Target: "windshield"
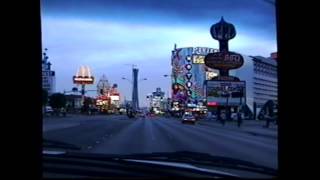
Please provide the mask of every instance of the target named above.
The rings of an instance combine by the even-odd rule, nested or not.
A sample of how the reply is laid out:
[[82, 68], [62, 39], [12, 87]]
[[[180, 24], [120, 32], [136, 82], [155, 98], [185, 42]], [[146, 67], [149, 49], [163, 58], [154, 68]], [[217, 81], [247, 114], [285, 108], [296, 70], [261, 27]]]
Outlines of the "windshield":
[[[42, 36], [43, 138], [50, 141], [50, 147], [55, 147], [54, 141], [70, 144], [82, 148], [69, 150], [67, 145], [58, 144], [57, 148], [86, 153], [124, 155], [161, 152], [170, 153], [181, 151], [202, 153], [247, 161], [275, 169], [278, 169], [278, 145], [277, 136], [278, 132], [277, 105], [277, 51], [275, 1], [253, 0], [232, 0], [224, 1], [202, 0], [198, 1], [186, 0], [158, 0], [113, 1], [87, 0], [76, 1], [66, 0], [41, 0], [41, 12]], [[195, 118], [191, 122], [182, 118]]]

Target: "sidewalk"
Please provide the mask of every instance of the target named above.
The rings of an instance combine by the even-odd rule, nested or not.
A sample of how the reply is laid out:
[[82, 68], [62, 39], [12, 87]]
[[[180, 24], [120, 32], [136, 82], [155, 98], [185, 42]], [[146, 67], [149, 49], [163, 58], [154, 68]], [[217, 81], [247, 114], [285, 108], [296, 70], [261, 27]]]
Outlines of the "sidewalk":
[[238, 130], [243, 132], [248, 133], [255, 136], [262, 136], [276, 139], [278, 136], [278, 126], [273, 123], [270, 123], [269, 128], [266, 128], [264, 127], [266, 123], [265, 121], [251, 120], [243, 120], [243, 121], [240, 128], [238, 127], [237, 126], [237, 121], [234, 121], [226, 122], [224, 126], [222, 126], [222, 124], [214, 119], [215, 120], [200, 120], [200, 123], [203, 124], [213, 125], [217, 127], [221, 127], [227, 129], [234, 130]]

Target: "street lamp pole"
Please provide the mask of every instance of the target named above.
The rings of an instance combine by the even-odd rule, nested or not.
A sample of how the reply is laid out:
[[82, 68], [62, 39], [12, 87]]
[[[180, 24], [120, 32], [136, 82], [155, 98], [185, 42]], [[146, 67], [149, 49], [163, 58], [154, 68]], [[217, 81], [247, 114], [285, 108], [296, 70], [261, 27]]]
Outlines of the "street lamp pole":
[[225, 86], [225, 92], [227, 97], [226, 98], [226, 109], [225, 107], [226, 111], [225, 109], [226, 115], [226, 119], [230, 120], [229, 119], [229, 104], [228, 103], [229, 99], [229, 95], [230, 95], [228, 90], [228, 86]]

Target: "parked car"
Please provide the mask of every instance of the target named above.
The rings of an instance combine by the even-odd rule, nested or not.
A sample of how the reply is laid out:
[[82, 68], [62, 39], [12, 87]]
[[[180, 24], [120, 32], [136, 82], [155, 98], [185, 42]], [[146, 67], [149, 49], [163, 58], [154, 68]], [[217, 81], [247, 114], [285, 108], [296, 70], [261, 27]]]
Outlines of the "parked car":
[[182, 121], [181, 121], [184, 125], [184, 123], [188, 123], [195, 124], [196, 120], [196, 118], [191, 114], [184, 114], [182, 118]]
[[237, 120], [237, 113], [231, 113], [231, 119], [233, 120]]
[[50, 114], [50, 115], [54, 113], [52, 112], [54, 112], [52, 107], [50, 106], [46, 106], [45, 109], [45, 114]]

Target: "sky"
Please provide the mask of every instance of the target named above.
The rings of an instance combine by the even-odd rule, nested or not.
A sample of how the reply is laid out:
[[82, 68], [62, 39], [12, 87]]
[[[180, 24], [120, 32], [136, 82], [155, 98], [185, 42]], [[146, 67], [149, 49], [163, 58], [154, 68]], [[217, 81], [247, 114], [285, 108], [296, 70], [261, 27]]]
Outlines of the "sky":
[[[234, 24], [237, 34], [235, 38], [229, 41], [229, 50], [248, 55], [258, 55], [269, 57], [271, 53], [277, 51], [275, 6], [265, 0], [140, 0], [41, 0], [42, 47], [48, 49], [49, 60], [52, 64], [52, 68], [56, 73], [56, 92], [70, 91], [74, 86], [72, 79], [81, 65], [89, 66], [96, 80], [95, 84], [87, 86], [87, 90], [95, 90], [99, 79], [104, 73], [111, 84], [116, 83], [121, 94], [121, 99], [131, 100], [132, 87], [131, 83], [121, 78], [132, 79], [132, 67], [128, 64], [135, 64], [139, 70], [139, 79], [146, 78], [148, 80], [139, 82], [139, 96], [140, 106], [147, 106], [146, 95], [154, 91], [158, 86], [166, 93], [170, 92], [169, 88], [171, 83], [169, 78], [162, 76], [171, 72], [171, 52], [176, 42], [178, 48], [187, 47], [203, 47], [218, 48], [218, 42], [210, 36], [210, 27], [219, 21], [223, 15], [225, 21]], [[97, 94], [92, 91], [87, 94], [93, 97]]]

